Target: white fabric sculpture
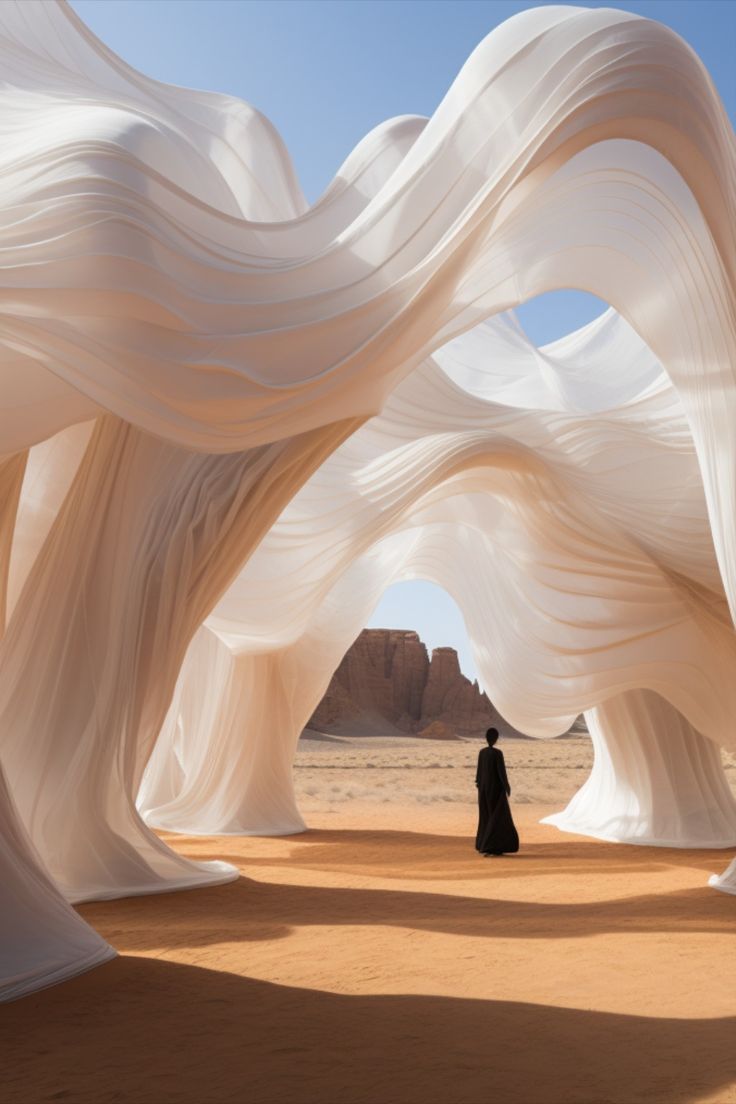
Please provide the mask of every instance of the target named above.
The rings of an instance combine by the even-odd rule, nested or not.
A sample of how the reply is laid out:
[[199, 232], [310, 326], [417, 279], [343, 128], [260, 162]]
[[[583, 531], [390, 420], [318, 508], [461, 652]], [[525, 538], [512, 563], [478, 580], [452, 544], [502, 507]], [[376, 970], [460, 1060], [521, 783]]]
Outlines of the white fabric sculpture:
[[[0, 360], [0, 610], [8, 606], [0, 653], [0, 850], [3, 869], [0, 935], [11, 957], [0, 978], [0, 996], [13, 996], [83, 968], [110, 952], [62, 902], [54, 883], [72, 900], [149, 892], [228, 879], [227, 864], [191, 864], [164, 846], [136, 812], [134, 801], [191, 640], [213, 608], [247, 643], [249, 679], [283, 685], [285, 734], [252, 767], [254, 795], [282, 765], [305, 700], [288, 701], [288, 679], [306, 663], [298, 644], [326, 618], [331, 642], [310, 682], [311, 696], [348, 638], [329, 597], [367, 557], [398, 556], [404, 570], [449, 581], [454, 557], [439, 550], [454, 527], [468, 555], [493, 554], [499, 573], [461, 601], [486, 603], [484, 619], [511, 624], [510, 610], [533, 609], [498, 646], [469, 620], [489, 687], [511, 719], [530, 713], [530, 730], [546, 736], [580, 708], [600, 711], [599, 735], [614, 764], [615, 716], [647, 717], [662, 751], [661, 725], [677, 710], [677, 755], [711, 756], [696, 785], [696, 801], [713, 809], [710, 840], [729, 837], [733, 819], [709, 744], [729, 742], [736, 601], [736, 373], [733, 133], [704, 66], [671, 30], [621, 11], [558, 6], [527, 10], [496, 29], [474, 52], [431, 119], [392, 119], [361, 141], [315, 206], [306, 206], [282, 142], [266, 119], [234, 98], [170, 87], [137, 74], [93, 37], [66, 4], [27, 0], [0, 5], [0, 170], [3, 179]], [[590, 290], [615, 308], [598, 330], [568, 339], [552, 405], [525, 399], [513, 355], [500, 382], [486, 377], [487, 319], [543, 291], [568, 285]], [[314, 549], [313, 523], [335, 528], [332, 564], [317, 586], [298, 554], [293, 571], [313, 596], [280, 611], [294, 625], [265, 624], [242, 594], [265, 567], [245, 565], [279, 516], [295, 519]], [[454, 393], [457, 403], [404, 418], [403, 440], [383, 420], [395, 399], [418, 404], [426, 386]], [[676, 817], [637, 822], [633, 834], [703, 832], [685, 813], [686, 792], [675, 786]], [[331, 514], [308, 500], [327, 468], [351, 474]], [[572, 605], [555, 599], [562, 590], [580, 604], [572, 656], [556, 658], [552, 638]], [[621, 455], [629, 439], [628, 475], [606, 465], [609, 448]], [[46, 925], [24, 923], [17, 883]], [[240, 806], [225, 814], [215, 801], [217, 823], [243, 824]], [[371, 595], [392, 575], [366, 569]], [[532, 355], [540, 380], [551, 372], [547, 356]], [[403, 543], [437, 565], [417, 567]], [[548, 690], [561, 665], [565, 693]], [[205, 814], [177, 789], [189, 816]], [[643, 693], [612, 711], [611, 697]], [[268, 800], [253, 816], [277, 819]], [[292, 501], [304, 485], [306, 514]], [[527, 664], [538, 690], [526, 694]], [[370, 444], [378, 422], [385, 444]], [[286, 801], [282, 823], [297, 823]], [[175, 693], [191, 698], [188, 677]]]
[[[540, 353], [503, 317], [450, 344], [397, 388], [382, 412], [342, 446], [296, 496], [198, 634], [185, 663], [169, 719], [153, 754], [139, 801], [148, 823], [182, 832], [289, 832], [302, 828], [291, 785], [291, 760], [298, 736], [318, 702], [338, 661], [369, 615], [384, 586], [402, 577], [427, 577], [452, 592], [465, 615], [479, 670], [493, 698], [513, 725], [541, 737], [565, 731], [580, 709], [587, 709], [597, 757], [592, 777], [566, 812], [552, 819], [558, 826], [604, 838], [682, 846], [736, 845], [736, 803], [727, 784], [717, 744], [736, 747], [728, 719], [736, 704], [736, 647], [711, 545], [698, 467], [682, 410], [660, 368], [630, 328], [610, 312], [596, 322]], [[559, 408], [579, 410], [599, 384], [607, 407], [570, 415]], [[690, 600], [696, 582], [709, 597], [705, 611]], [[625, 364], [614, 382], [607, 379], [610, 363]], [[690, 540], [699, 531], [696, 558]]]

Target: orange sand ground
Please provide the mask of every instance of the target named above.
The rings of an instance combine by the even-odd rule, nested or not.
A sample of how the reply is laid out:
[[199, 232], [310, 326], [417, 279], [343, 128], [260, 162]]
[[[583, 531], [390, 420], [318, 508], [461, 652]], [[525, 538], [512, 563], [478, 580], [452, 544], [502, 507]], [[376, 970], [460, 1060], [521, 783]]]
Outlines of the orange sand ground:
[[0, 1097], [4, 1104], [59, 1100], [75, 1102], [232, 1102], [254, 1104], [499, 1104], [503, 1102], [736, 1102], [736, 899], [706, 887], [707, 872], [724, 869], [730, 853], [625, 847], [569, 836], [535, 822], [547, 810], [529, 805], [516, 808], [524, 849], [518, 856], [483, 860], [472, 848], [473, 809], [466, 805], [428, 808], [364, 805], [310, 817], [317, 829], [290, 839], [166, 837], [188, 856], [225, 858], [242, 866], [243, 878], [220, 888], [86, 905], [80, 910], [122, 953], [117, 960], [87, 975], [0, 1009]]

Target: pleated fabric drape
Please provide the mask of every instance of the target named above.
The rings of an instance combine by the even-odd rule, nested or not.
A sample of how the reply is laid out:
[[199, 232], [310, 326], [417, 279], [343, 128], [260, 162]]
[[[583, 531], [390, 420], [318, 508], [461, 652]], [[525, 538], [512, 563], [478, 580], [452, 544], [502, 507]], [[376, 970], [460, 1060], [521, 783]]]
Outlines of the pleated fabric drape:
[[[0, 996], [15, 995], [76, 971], [110, 953], [62, 901], [156, 891], [230, 879], [231, 867], [185, 861], [162, 844], [143, 817], [190, 830], [292, 830], [299, 825], [288, 769], [298, 727], [380, 591], [393, 578], [420, 576], [442, 582], [464, 608], [485, 683], [508, 718], [537, 736], [553, 736], [581, 709], [592, 712], [598, 766], [574, 814], [593, 831], [617, 823], [625, 838], [729, 841], [732, 819], [714, 747], [732, 745], [736, 530], [735, 136], [707, 72], [688, 46], [666, 27], [619, 10], [551, 6], [523, 12], [494, 30], [474, 51], [430, 120], [407, 116], [385, 122], [358, 144], [316, 205], [307, 206], [282, 140], [263, 114], [232, 97], [169, 87], [132, 70], [94, 37], [66, 4], [45, 0], [0, 5], [0, 166], [4, 200], [0, 213], [0, 705], [2, 927], [10, 962], [0, 975]], [[587, 289], [612, 305], [601, 321], [540, 352], [501, 313], [558, 286]], [[592, 798], [606, 769], [621, 782], [602, 815]], [[13, 886], [20, 880], [47, 927], [28, 925]], [[662, 788], [631, 822], [627, 792]], [[679, 774], [702, 762], [690, 785]], [[629, 765], [635, 746], [647, 769]]]

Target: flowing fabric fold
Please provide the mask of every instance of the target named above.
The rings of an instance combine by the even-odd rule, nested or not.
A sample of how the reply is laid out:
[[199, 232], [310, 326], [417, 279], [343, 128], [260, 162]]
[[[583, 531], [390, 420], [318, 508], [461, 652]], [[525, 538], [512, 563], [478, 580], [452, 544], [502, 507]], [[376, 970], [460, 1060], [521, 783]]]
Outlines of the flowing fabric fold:
[[[282, 806], [293, 808], [290, 761], [298, 738], [340, 658], [369, 616], [383, 589], [399, 578], [421, 577], [439, 583], [453, 595], [464, 614], [484, 685], [512, 724], [539, 737], [566, 730], [578, 711], [649, 686], [641, 701], [661, 702], [654, 721], [645, 708], [621, 718], [629, 739], [663, 784], [659, 807], [670, 810], [645, 831], [675, 846], [726, 846], [733, 837], [733, 813], [717, 745], [734, 746], [730, 721], [736, 650], [712, 548], [697, 462], [680, 406], [654, 358], [621, 320], [610, 314], [540, 354], [506, 318], [449, 345], [395, 391], [381, 414], [348, 439], [296, 495], [211, 615], [180, 676], [179, 690], [138, 800], [145, 818], [158, 826], [180, 831], [277, 832], [302, 826], [298, 814], [281, 815]], [[614, 821], [631, 781], [622, 765], [610, 761], [586, 787], [590, 794], [599, 775], [610, 776], [608, 800], [576, 820], [578, 831], [600, 834], [602, 821]], [[602, 410], [574, 411], [599, 380], [608, 405]], [[681, 771], [691, 810], [659, 762], [671, 740], [672, 776]], [[607, 378], [614, 355], [622, 359], [615, 385]], [[708, 734], [709, 741], [690, 728], [679, 708]], [[722, 810], [718, 827], [708, 824], [714, 803]], [[693, 773], [692, 761], [702, 746], [703, 770]], [[621, 840], [645, 830], [622, 829]], [[677, 704], [669, 707], [653, 690]]]
[[736, 847], [736, 801], [725, 777], [718, 747], [701, 736], [662, 697], [647, 691], [630, 691], [609, 700], [585, 714], [595, 753], [593, 772], [565, 810], [544, 820], [569, 833], [577, 831], [603, 839], [653, 846], [684, 847]]
[[236, 869], [224, 863], [193, 863], [174, 853], [144, 825], [133, 806], [142, 772], [163, 721], [186, 648], [198, 624], [289, 497], [353, 425], [340, 425], [248, 452], [213, 456], [180, 450], [110, 416], [98, 420], [65, 499], [32, 566], [0, 647], [0, 727], [3, 765], [20, 812], [39, 853], [64, 893], [73, 901], [164, 891], [236, 878]]
[[[66, 3], [9, 0], [0, 7], [0, 178], [0, 623], [0, 758], [15, 804], [0, 795], [3, 846], [35, 873], [39, 901], [51, 891], [37, 856], [71, 899], [149, 892], [232, 877], [231, 868], [188, 863], [163, 846], [133, 805], [159, 730], [177, 761], [145, 814], [240, 831], [261, 823], [300, 824], [287, 773], [299, 720], [358, 627], [334, 605], [343, 586], [356, 588], [356, 617], [394, 576], [441, 580], [464, 608], [485, 684], [508, 717], [540, 737], [558, 733], [580, 709], [604, 711], [640, 692], [668, 701], [647, 714], [636, 745], [664, 754], [649, 725], [672, 723], [673, 745], [712, 763], [698, 784], [705, 807], [719, 791], [711, 745], [733, 746], [736, 579], [736, 148], [733, 132], [708, 73], [689, 47], [666, 27], [619, 10], [553, 6], [524, 11], [494, 30], [471, 55], [430, 120], [402, 115], [377, 127], [352, 151], [319, 201], [308, 207], [279, 133], [259, 111], [232, 97], [170, 87], [134, 71], [94, 37]], [[598, 323], [543, 350], [533, 349], [502, 311], [561, 286], [593, 291], [613, 307]], [[187, 648], [204, 621], [198, 641], [217, 670], [212, 700], [193, 693]], [[241, 796], [220, 783], [229, 755], [237, 765]], [[14, 829], [18, 814], [38, 854], [30, 859]], [[605, 742], [612, 760], [620, 732]]]

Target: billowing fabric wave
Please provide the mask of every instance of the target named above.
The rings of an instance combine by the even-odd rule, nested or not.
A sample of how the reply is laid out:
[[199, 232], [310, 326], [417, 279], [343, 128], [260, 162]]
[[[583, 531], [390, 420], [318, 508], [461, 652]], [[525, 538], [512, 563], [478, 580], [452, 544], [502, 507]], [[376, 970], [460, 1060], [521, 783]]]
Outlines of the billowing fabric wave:
[[[107, 955], [57, 893], [73, 900], [158, 891], [230, 878], [226, 864], [193, 864], [167, 849], [135, 810], [135, 798], [158, 734], [182, 750], [178, 774], [147, 810], [240, 831], [265, 820], [299, 826], [284, 783], [296, 724], [371, 604], [391, 578], [414, 573], [443, 582], [466, 608], [484, 677], [505, 713], [539, 735], [552, 735], [579, 709], [600, 711], [599, 737], [615, 767], [615, 717], [644, 718], [659, 752], [669, 708], [677, 711], [677, 756], [710, 756], [696, 787], [714, 813], [696, 831], [723, 842], [733, 818], [710, 746], [730, 740], [736, 565], [736, 438], [733, 133], [705, 68], [671, 30], [621, 11], [558, 6], [526, 11], [496, 29], [471, 56], [431, 119], [391, 119], [360, 142], [316, 205], [306, 205], [282, 141], [266, 118], [237, 99], [162, 85], [132, 70], [93, 37], [65, 4], [26, 0], [0, 5], [0, 160], [4, 201], [0, 217], [0, 606], [0, 760], [12, 797], [0, 789], [4, 894], [23, 881], [41, 916], [58, 915], [57, 948], [11, 904], [0, 911], [0, 931], [30, 990]], [[588, 289], [615, 308], [601, 323], [552, 351], [519, 350], [513, 326], [485, 321], [539, 292], [566, 285]], [[237, 717], [247, 718], [249, 752], [237, 755], [251, 798], [239, 802], [197, 766], [218, 711], [227, 740], [215, 761], [237, 749]], [[675, 786], [668, 818], [652, 807], [629, 835], [687, 837], [684, 790]], [[219, 670], [212, 699], [197, 694], [189, 644], [209, 617], [195, 644]], [[289, 602], [259, 609], [259, 595], [283, 561], [294, 587]], [[257, 714], [280, 710], [272, 749], [260, 749]], [[0, 974], [0, 995], [17, 995], [17, 970]], [[508, 626], [503, 642], [483, 636], [483, 619]], [[341, 611], [340, 586], [354, 587], [356, 608]], [[629, 825], [623, 799], [608, 822]], [[306, 654], [310, 631], [327, 642]]]
[[[448, 346], [395, 390], [381, 414], [351, 436], [296, 495], [194, 640], [166, 725], [148, 767], [138, 803], [149, 823], [185, 832], [288, 832], [302, 827], [291, 788], [291, 757], [302, 728], [321, 698], [332, 672], [386, 586], [400, 578], [428, 578], [452, 593], [464, 614], [480, 674], [492, 698], [515, 726], [540, 737], [565, 732], [580, 709], [588, 712], [596, 753], [594, 775], [556, 824], [603, 838], [681, 846], [736, 845], [736, 805], [724, 775], [718, 744], [735, 747], [728, 717], [735, 705], [736, 646], [711, 544], [701, 480], [683, 411], [656, 361], [624, 321], [610, 313], [543, 352], [534, 349], [509, 319], [501, 317]], [[607, 407], [580, 411], [599, 379]], [[621, 366], [611, 383], [611, 365]]]

